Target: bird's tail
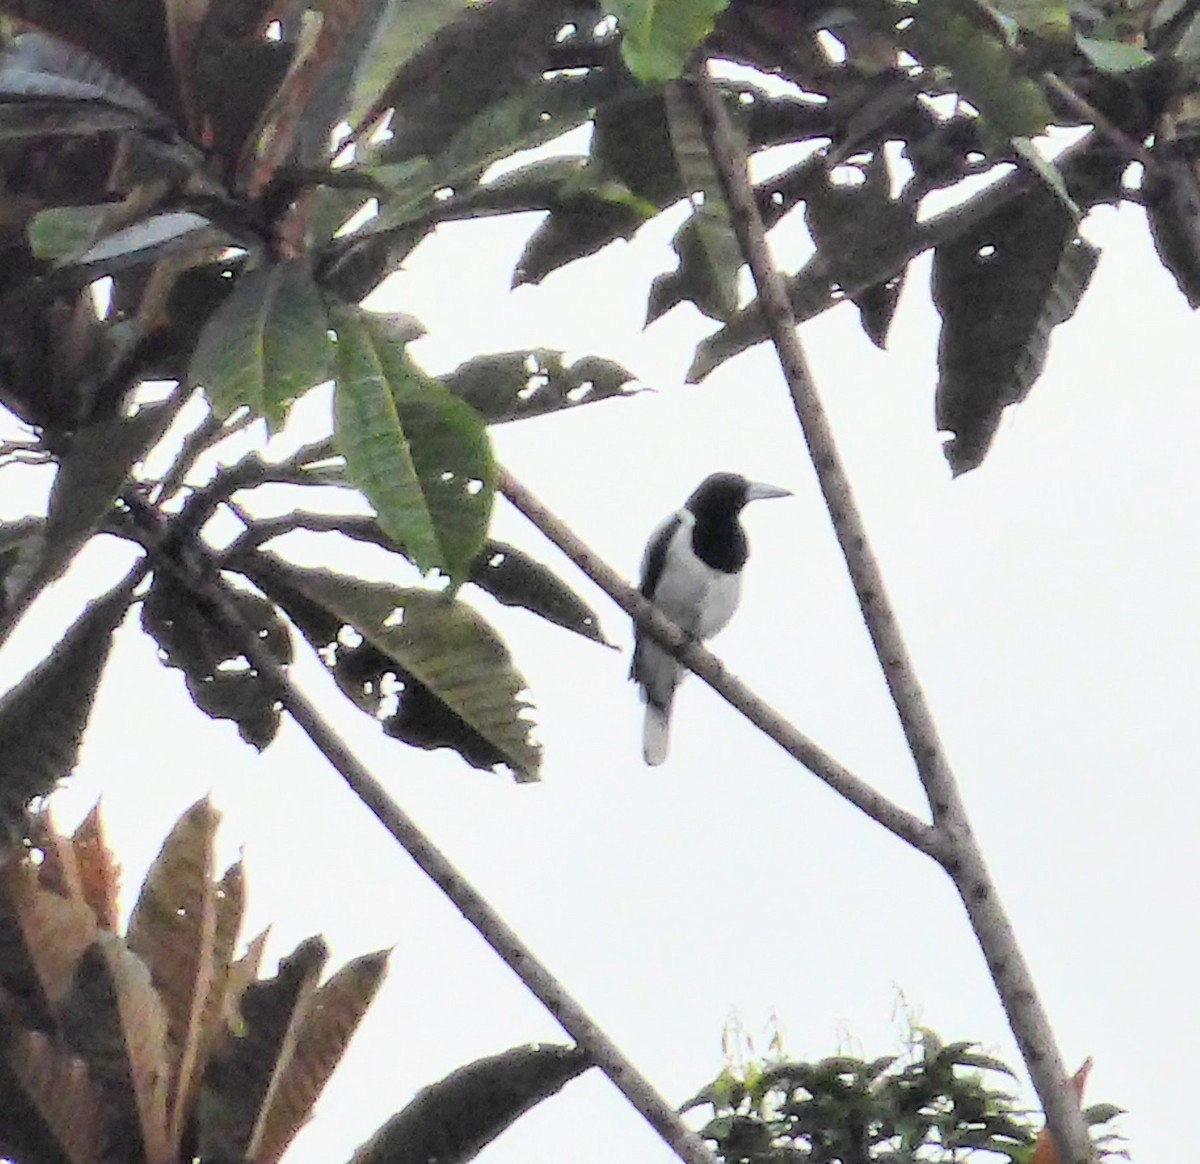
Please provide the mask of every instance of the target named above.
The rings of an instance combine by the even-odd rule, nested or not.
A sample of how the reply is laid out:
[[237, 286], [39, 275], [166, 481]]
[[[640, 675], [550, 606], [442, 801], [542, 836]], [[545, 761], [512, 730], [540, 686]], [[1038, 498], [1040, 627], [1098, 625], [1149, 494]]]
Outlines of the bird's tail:
[[643, 753], [646, 764], [652, 766], [660, 765], [666, 760], [669, 739], [670, 703], [665, 708], [648, 701], [645, 708], [643, 739]]

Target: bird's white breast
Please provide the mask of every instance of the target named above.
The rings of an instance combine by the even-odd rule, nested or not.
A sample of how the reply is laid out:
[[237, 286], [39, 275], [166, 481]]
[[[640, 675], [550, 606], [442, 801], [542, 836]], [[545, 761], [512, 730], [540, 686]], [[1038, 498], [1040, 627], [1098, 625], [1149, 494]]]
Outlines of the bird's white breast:
[[740, 573], [730, 574], [710, 568], [693, 553], [691, 543], [694, 519], [686, 509], [680, 515], [682, 519], [668, 547], [665, 567], [654, 592], [654, 604], [684, 631], [699, 639], [707, 639], [725, 627], [736, 609], [740, 593]]

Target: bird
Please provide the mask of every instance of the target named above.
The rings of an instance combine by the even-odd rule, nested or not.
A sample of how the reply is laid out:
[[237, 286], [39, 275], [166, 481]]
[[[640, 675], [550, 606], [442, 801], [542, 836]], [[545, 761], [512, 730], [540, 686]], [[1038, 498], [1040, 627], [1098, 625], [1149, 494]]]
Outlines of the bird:
[[[698, 641], [710, 638], [726, 626], [738, 605], [742, 570], [750, 553], [747, 538], [739, 520], [742, 509], [753, 500], [791, 496], [790, 491], [726, 471], [710, 474], [693, 492], [682, 508], [662, 522], [651, 535], [642, 559], [639, 589], [643, 596], [684, 632]], [[683, 673], [682, 665], [637, 624], [630, 676], [640, 687], [645, 709], [642, 754], [647, 765], [658, 766], [666, 760], [672, 702]]]

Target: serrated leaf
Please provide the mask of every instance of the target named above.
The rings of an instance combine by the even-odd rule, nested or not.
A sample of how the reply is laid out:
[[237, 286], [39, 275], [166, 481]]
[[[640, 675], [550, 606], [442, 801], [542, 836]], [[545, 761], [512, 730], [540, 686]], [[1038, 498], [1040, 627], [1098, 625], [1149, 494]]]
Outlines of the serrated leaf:
[[[245, 657], [239, 636], [220, 625], [197, 601], [191, 590], [172, 574], [157, 572], [142, 607], [142, 628], [158, 642], [162, 664], [183, 671], [189, 693], [198, 708], [210, 717], [235, 721], [241, 738], [261, 752], [273, 739], [279, 726], [279, 692]], [[226, 595], [282, 665], [291, 662], [291, 639], [269, 601], [245, 591], [229, 590]]]
[[387, 971], [387, 950], [361, 956], [344, 966], [309, 996], [290, 1057], [276, 1079], [259, 1120], [249, 1153], [257, 1164], [276, 1164], [298, 1131], [309, 1121], [315, 1104], [379, 988]]
[[483, 544], [490, 517], [496, 470], [489, 440], [480, 415], [420, 370], [390, 333], [386, 317], [373, 318], [369, 313], [343, 307], [333, 314], [338, 334], [334, 416], [335, 444], [345, 458], [347, 479], [359, 488], [375, 508], [380, 525], [422, 570], [439, 569], [460, 583]]
[[0, 699], [0, 828], [16, 829], [20, 835], [25, 809], [34, 798], [46, 795], [75, 768], [82, 737], [109, 652], [115, 627], [121, 622], [130, 601], [130, 589], [123, 584], [88, 606], [44, 660]]
[[329, 954], [321, 938], [310, 938], [301, 943], [291, 955], [281, 961], [276, 977], [251, 983], [241, 996], [242, 1027], [239, 1032], [227, 1031], [215, 1050], [206, 1080], [197, 1151], [201, 1158], [225, 1156], [237, 1159], [247, 1158], [255, 1129], [272, 1084], [291, 1056], [299, 1022]]
[[516, 1048], [472, 1062], [422, 1090], [412, 1102], [386, 1122], [352, 1157], [350, 1164], [391, 1164], [403, 1160], [421, 1161], [436, 1160], [441, 1164], [465, 1164], [526, 1112], [592, 1066], [587, 1054], [578, 1048], [552, 1045], [533, 1045]]
[[97, 925], [112, 932], [118, 929], [118, 897], [120, 885], [120, 867], [105, 840], [97, 802], [72, 835], [71, 841], [80, 878], [82, 897], [95, 916]]
[[[1006, 407], [1023, 400], [1043, 369], [1052, 330], [1072, 316], [1085, 290], [1098, 259], [1098, 250], [1078, 236], [1072, 216], [1049, 190], [1032, 189], [991, 215], [974, 230], [935, 249], [932, 296], [944, 322], [939, 343], [939, 378], [936, 401], [938, 429], [954, 434], [943, 449], [956, 476], [981, 464]], [[1004, 312], [994, 310], [997, 303], [1005, 304]]]
[[188, 367], [187, 383], [202, 386], [215, 414], [223, 420], [243, 405], [265, 418], [271, 431], [279, 430], [293, 401], [327, 377], [333, 352], [325, 306], [307, 260], [300, 258], [262, 265], [240, 276], [233, 291], [209, 318], [201, 332]]
[[204, 1035], [203, 1022], [213, 979], [216, 918], [216, 898], [212, 872], [212, 850], [219, 816], [206, 797], [192, 805], [173, 826], [148, 872], [131, 915], [127, 935], [128, 947], [145, 962], [163, 1005], [172, 1054], [169, 1063], [169, 1143], [179, 1145], [187, 1115], [185, 1101], [190, 1091]]
[[[528, 705], [522, 697], [526, 683], [513, 666], [507, 648], [482, 619], [462, 603], [430, 591], [403, 589], [354, 579], [323, 571], [302, 569], [275, 559], [275, 568], [308, 599], [343, 623], [352, 626], [370, 645], [394, 661], [451, 712], [497, 750], [519, 781], [536, 780], [540, 764], [540, 748], [529, 740], [532, 723], [522, 715]], [[445, 739], [426, 746], [452, 743]]]
[[622, 54], [631, 72], [642, 82], [668, 81], [681, 76], [691, 52], [712, 32], [716, 18], [728, 6], [728, 0], [604, 0], [603, 8], [617, 19], [622, 36]]
[[636, 381], [634, 375], [615, 362], [598, 357], [582, 357], [569, 366], [565, 364], [562, 352], [542, 347], [472, 358], [441, 378], [441, 383], [455, 395], [468, 403], [490, 424], [542, 415], [600, 400], [633, 395], [637, 391], [628, 387]]

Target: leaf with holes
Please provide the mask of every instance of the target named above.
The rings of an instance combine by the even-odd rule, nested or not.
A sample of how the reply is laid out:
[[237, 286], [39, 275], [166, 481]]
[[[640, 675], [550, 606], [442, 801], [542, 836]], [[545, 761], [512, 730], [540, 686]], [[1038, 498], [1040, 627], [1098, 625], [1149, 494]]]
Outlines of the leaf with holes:
[[215, 414], [223, 419], [244, 405], [266, 420], [271, 431], [279, 430], [294, 399], [327, 378], [332, 355], [326, 308], [313, 278], [310, 264], [303, 258], [262, 265], [240, 276], [233, 291], [212, 314], [201, 331], [187, 371], [187, 384], [202, 386]]
[[489, 424], [529, 418], [605, 399], [630, 396], [637, 392], [634, 375], [615, 362], [598, 357], [583, 357], [567, 367], [560, 351], [538, 348], [474, 357], [441, 378], [441, 382], [456, 396], [470, 404]]
[[469, 1063], [419, 1092], [412, 1102], [386, 1122], [353, 1156], [350, 1164], [393, 1164], [397, 1161], [437, 1160], [443, 1164], [461, 1164], [471, 1159], [525, 1113], [592, 1066], [583, 1049], [546, 1043], [519, 1047]]
[[[261, 751], [273, 740], [279, 725], [279, 694], [274, 685], [245, 659], [237, 635], [226, 632], [186, 586], [170, 574], [158, 572], [142, 605], [142, 627], [158, 643], [163, 664], [183, 671], [189, 693], [198, 708], [211, 717], [235, 721], [242, 739]], [[279, 662], [285, 665], [291, 661], [291, 638], [269, 601], [245, 591], [228, 590], [227, 595]]]
[[314, 1106], [378, 990], [387, 971], [388, 951], [380, 951], [362, 956], [345, 965], [308, 997], [298, 1028], [291, 1055], [276, 1078], [260, 1117], [249, 1149], [255, 1164], [276, 1164], [310, 1115]]
[[[352, 626], [369, 645], [396, 665], [390, 668], [402, 682], [406, 675], [416, 680], [413, 691], [405, 690], [394, 718], [383, 725], [389, 733], [423, 748], [453, 746], [472, 765], [489, 768], [506, 763], [520, 782], [538, 779], [541, 749], [529, 739], [533, 724], [526, 716], [525, 681], [512, 664], [508, 650], [484, 620], [463, 603], [432, 591], [395, 588], [318, 570], [306, 570], [263, 553], [259, 566], [245, 571], [283, 606], [318, 650], [337, 643], [342, 625]], [[374, 709], [380, 699], [379, 680], [388, 672], [361, 651], [355, 656], [370, 665], [371, 692], [358, 685]], [[338, 676], [349, 695], [351, 676], [343, 669]]]
[[422, 570], [441, 569], [457, 584], [463, 581], [485, 538], [491, 511], [496, 471], [489, 439], [479, 414], [436, 381], [424, 374], [406, 353], [403, 337], [397, 342], [389, 328], [389, 318], [342, 307], [333, 314], [338, 336], [334, 416], [336, 445], [345, 457], [347, 479], [358, 487], [376, 509], [380, 525]]
[[[896, 247], [896, 240], [915, 235], [915, 208], [910, 201], [892, 199], [889, 166], [883, 150], [877, 149], [865, 164], [846, 167], [850, 180], [835, 181], [832, 175], [820, 174], [809, 186], [805, 203], [805, 219], [822, 265], [841, 288], [859, 287], [880, 267], [883, 255]], [[895, 278], [850, 295], [859, 310], [864, 331], [876, 346], [883, 348], [903, 283], [903, 270]]]
[[114, 632], [123, 618], [131, 597], [129, 588], [123, 584], [88, 607], [40, 664], [0, 699], [0, 833], [7, 829], [22, 835], [25, 809], [34, 798], [46, 795], [74, 770], [82, 737], [109, 653]]
[[938, 429], [953, 434], [943, 447], [955, 475], [978, 467], [986, 454], [1005, 408], [1024, 399], [1044, 367], [1052, 329], [1071, 317], [1087, 287], [1098, 259], [1098, 250], [1078, 236], [1073, 217], [1050, 190], [1038, 186], [993, 213], [973, 231], [936, 248], [932, 276], [934, 302], [942, 317], [936, 411]]
[[622, 36], [622, 54], [631, 72], [642, 82], [659, 82], [680, 77], [691, 53], [712, 32], [717, 16], [727, 7], [729, 0], [604, 0], [603, 7], [617, 19]]
[[522, 607], [557, 625], [598, 643], [611, 646], [600, 626], [597, 615], [575, 592], [546, 566], [515, 547], [499, 541], [489, 541], [471, 568], [470, 580], [505, 605]]

